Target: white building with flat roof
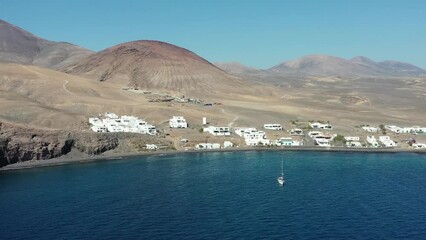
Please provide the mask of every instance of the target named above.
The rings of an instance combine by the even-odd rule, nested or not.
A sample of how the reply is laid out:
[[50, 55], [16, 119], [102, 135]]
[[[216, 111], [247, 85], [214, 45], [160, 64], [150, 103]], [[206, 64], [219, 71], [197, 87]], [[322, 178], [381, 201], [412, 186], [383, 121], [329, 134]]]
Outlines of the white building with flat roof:
[[290, 130], [290, 135], [304, 135], [304, 133], [302, 129], [295, 128]]
[[230, 128], [228, 127], [220, 127], [210, 126], [203, 129], [204, 132], [208, 132], [213, 135], [216, 136], [230, 136], [231, 134]]
[[309, 124], [312, 129], [323, 129], [332, 130], [332, 126], [331, 125], [327, 123], [311, 122]]
[[411, 147], [415, 149], [426, 149], [426, 144], [424, 143], [413, 143]]
[[283, 130], [283, 128], [281, 124], [264, 124], [264, 129], [272, 130], [276, 130], [279, 131]]
[[372, 147], [376, 147], [375, 148], [380, 146], [379, 144], [374, 136], [367, 136], [366, 141], [367, 139], [367, 143], [369, 143]]
[[218, 143], [200, 143], [196, 145], [195, 148], [198, 149], [220, 149], [220, 144]]
[[301, 146], [303, 145], [303, 141], [297, 141], [290, 137], [283, 137], [281, 138], [276, 141], [276, 145], [279, 146]]
[[188, 128], [188, 125], [184, 117], [182, 116], [173, 116], [169, 121], [170, 128]]
[[395, 147], [396, 145], [396, 143], [388, 136], [379, 136], [379, 141], [386, 147]]
[[236, 127], [235, 129], [234, 127], [234, 132], [241, 137], [243, 137], [244, 139], [245, 135], [247, 135], [253, 132], [257, 132], [257, 129], [252, 127]]
[[379, 131], [379, 128], [376, 127], [364, 126], [361, 128], [367, 132], [375, 133]]

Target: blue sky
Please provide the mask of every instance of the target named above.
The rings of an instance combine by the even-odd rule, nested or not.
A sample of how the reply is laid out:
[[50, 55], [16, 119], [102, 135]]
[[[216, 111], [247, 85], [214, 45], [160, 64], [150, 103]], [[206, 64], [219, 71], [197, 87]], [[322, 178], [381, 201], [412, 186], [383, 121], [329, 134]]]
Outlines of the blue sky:
[[398, 60], [408, 62], [426, 68], [426, 0], [296, 0], [292, 1], [278, 0], [255, 1], [251, 0], [152, 0], [148, 1], [138, 0], [21, 0], [0, 0], [0, 18], [49, 40], [70, 42], [96, 51], [124, 42], [145, 39], [152, 39], [168, 42], [188, 49], [212, 62], [222, 62], [237, 61], [249, 66], [261, 68], [269, 68], [281, 62], [312, 54], [327, 54], [347, 58], [351, 58], [359, 55], [366, 56], [376, 61], [389, 60]]

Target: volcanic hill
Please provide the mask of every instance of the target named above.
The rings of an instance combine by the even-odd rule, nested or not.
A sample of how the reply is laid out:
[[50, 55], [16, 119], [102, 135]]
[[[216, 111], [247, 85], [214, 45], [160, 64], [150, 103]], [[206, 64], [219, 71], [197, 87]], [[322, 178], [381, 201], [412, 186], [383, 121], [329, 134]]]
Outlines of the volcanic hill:
[[68, 67], [64, 71], [68, 73], [83, 76], [101, 81], [116, 83], [124, 86], [147, 90], [164, 90], [196, 95], [225, 92], [233, 92], [242, 93], [245, 91], [251, 91], [252, 86], [248, 83], [230, 75], [194, 53], [188, 50], [168, 43], [157, 41], [141, 40], [120, 44], [104, 50], [90, 56], [75, 65]]

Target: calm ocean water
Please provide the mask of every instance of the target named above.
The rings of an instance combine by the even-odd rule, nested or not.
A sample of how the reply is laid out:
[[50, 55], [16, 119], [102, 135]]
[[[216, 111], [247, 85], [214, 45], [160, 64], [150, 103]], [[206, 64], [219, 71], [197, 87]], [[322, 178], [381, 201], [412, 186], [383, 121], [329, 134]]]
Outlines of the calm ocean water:
[[[331, 239], [426, 239], [426, 155], [412, 154], [386, 154], [303, 152], [252, 152], [200, 153], [142, 157], [131, 159], [41, 168], [0, 173], [0, 239], [170, 239]], [[286, 184], [283, 188], [277, 184], [276, 179], [280, 172], [281, 159], [284, 159]]]

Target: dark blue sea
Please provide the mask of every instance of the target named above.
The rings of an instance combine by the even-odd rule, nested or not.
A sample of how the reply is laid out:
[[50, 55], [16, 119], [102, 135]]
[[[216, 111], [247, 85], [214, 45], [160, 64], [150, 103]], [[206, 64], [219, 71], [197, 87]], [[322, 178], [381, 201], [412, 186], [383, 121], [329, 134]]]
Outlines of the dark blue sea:
[[[426, 155], [402, 153], [341, 153], [319, 152], [280, 152], [253, 151], [247, 152], [191, 153], [186, 154], [136, 157], [122, 160], [105, 161], [12, 171], [0, 172], [0, 239], [7, 239], [426, 239]], [[280, 174], [282, 158], [284, 162], [286, 184], [282, 187], [277, 184], [276, 177]]]

